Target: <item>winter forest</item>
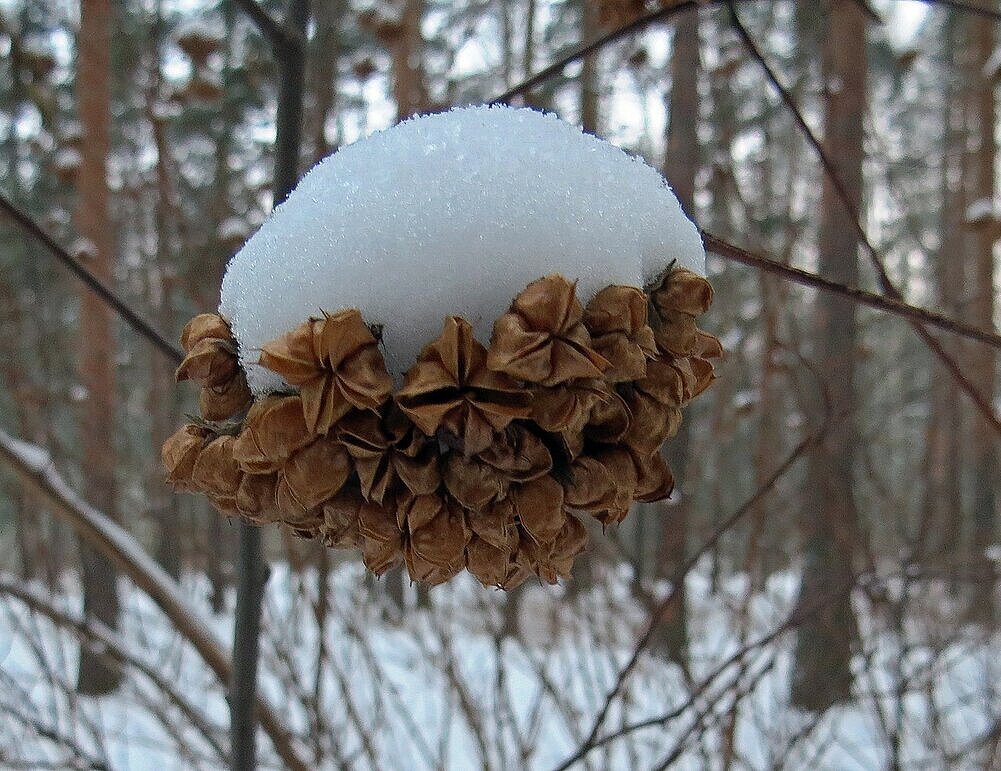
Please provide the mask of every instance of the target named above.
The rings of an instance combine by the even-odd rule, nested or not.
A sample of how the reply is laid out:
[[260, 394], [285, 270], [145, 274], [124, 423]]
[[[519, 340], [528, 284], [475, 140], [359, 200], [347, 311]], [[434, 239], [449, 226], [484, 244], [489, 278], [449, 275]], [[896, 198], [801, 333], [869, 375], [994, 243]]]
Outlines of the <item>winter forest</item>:
[[[1001, 769], [1001, 611], [998, 604], [1001, 401], [995, 243], [1001, 236], [995, 95], [1001, 82], [1001, 5], [991, 0], [645, 0], [0, 0], [0, 768], [191, 769]], [[327, 548], [328, 532], [285, 520], [257, 526], [216, 501], [175, 488], [165, 441], [182, 427], [201, 449], [231, 443], [188, 378], [194, 316], [217, 312], [225, 267], [315, 163], [414, 116], [489, 103], [544, 111], [639, 158], [664, 176], [703, 239], [713, 305], [698, 318], [700, 341], [718, 340], [722, 351], [655, 458], [667, 481], [629, 511], [568, 519], [557, 539], [580, 527], [580, 544], [551, 570], [541, 556], [517, 581], [473, 568], [473, 545], [494, 554], [457, 489], [486, 468], [452, 452], [443, 473], [465, 535], [454, 571], [401, 554], [375, 551], [362, 513], [354, 550]], [[483, 446], [521, 430], [526, 443], [510, 464], [547, 463], [545, 479], [568, 511], [577, 450], [531, 438], [513, 388], [481, 373], [475, 399], [497, 398]], [[494, 279], [476, 241], [454, 285], [377, 274], [371, 292], [397, 286], [377, 324], [357, 328], [380, 363], [381, 326], [402, 315]], [[572, 191], [581, 231], [560, 238], [574, 259], [604, 218], [659, 206], [608, 176], [593, 175]], [[376, 234], [396, 224], [421, 254], [436, 252], [435, 228], [407, 231], [422, 216], [387, 199], [347, 228]], [[489, 505], [516, 507], [515, 543], [542, 553], [523, 477]], [[476, 197], [484, 162], [471, 143], [453, 186], [428, 183], [427, 196]], [[369, 506], [371, 444], [359, 427], [340, 451]], [[381, 167], [356, 153], [351, 191], [407, 169], [407, 153]], [[432, 394], [408, 377], [393, 402], [419, 426]], [[497, 360], [488, 325], [478, 344], [456, 326], [454, 344]], [[625, 436], [657, 431], [632, 410]], [[497, 218], [519, 218], [518, 184]], [[636, 396], [639, 380], [606, 391], [619, 401]], [[541, 242], [556, 210], [533, 213]], [[549, 152], [526, 137], [509, 154]], [[540, 252], [535, 277], [557, 272]], [[597, 315], [581, 296], [590, 333]]]

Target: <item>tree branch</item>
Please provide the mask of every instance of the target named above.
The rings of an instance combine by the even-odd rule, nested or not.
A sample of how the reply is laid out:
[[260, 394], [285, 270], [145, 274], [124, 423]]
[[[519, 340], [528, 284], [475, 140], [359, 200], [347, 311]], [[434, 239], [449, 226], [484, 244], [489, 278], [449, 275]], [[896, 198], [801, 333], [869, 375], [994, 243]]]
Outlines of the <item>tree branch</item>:
[[[862, 225], [860, 213], [853, 204], [838, 171], [815, 134], [806, 122], [791, 93], [782, 83], [739, 18], [734, 0], [728, 0], [727, 4], [730, 14], [732, 26], [752, 58], [756, 60], [794, 118], [795, 122], [819, 158], [824, 172], [849, 216], [850, 223], [869, 256], [883, 294], [899, 302], [904, 302], [903, 295], [890, 278], [881, 255], [872, 242]], [[920, 339], [938, 358], [963, 392], [967, 395], [996, 434], [1001, 435], [1001, 423], [988, 398], [981, 394], [963, 372], [961, 367], [934, 336], [917, 319], [909, 319], [910, 324]]]
[[661, 617], [670, 607], [688, 574], [707, 551], [713, 548], [726, 533], [739, 523], [797, 462], [801, 458], [826, 435], [831, 419], [829, 415], [819, 429], [802, 440], [764, 482], [739, 508], [723, 521], [703, 544], [681, 564], [670, 578], [670, 591], [652, 612], [645, 631], [637, 642], [629, 659], [623, 668], [619, 670], [613, 688], [609, 691], [585, 741], [574, 755], [554, 771], [565, 771], [582, 758], [597, 745], [599, 733], [612, 705], [652, 640]]
[[107, 305], [111, 307], [133, 330], [152, 343], [155, 348], [177, 365], [183, 358], [183, 353], [171, 344], [143, 318], [120, 298], [96, 276], [59, 244], [28, 215], [17, 207], [4, 195], [0, 192], [0, 209], [7, 214], [12, 221], [39, 242], [54, 256], [65, 265], [92, 291]]
[[301, 54], [303, 40], [300, 35], [281, 25], [262, 8], [257, 0], [233, 0], [234, 4], [248, 17], [262, 35], [270, 44], [278, 60], [292, 52]]
[[771, 258], [752, 253], [705, 231], [700, 230], [706, 250], [727, 260], [747, 265], [778, 276], [783, 279], [822, 291], [842, 296], [856, 303], [907, 319], [934, 326], [951, 333], [1001, 349], [1001, 335], [992, 330], [984, 330], [956, 319], [928, 309], [908, 304], [895, 299], [838, 283], [820, 275], [784, 264]]
[[203, 737], [221, 761], [225, 762], [227, 754], [217, 738], [217, 731], [205, 715], [180, 692], [170, 680], [149, 663], [130, 651], [117, 633], [99, 620], [80, 616], [56, 607], [49, 599], [52, 594], [0, 573], [0, 595], [6, 595], [16, 599], [32, 610], [44, 616], [58, 626], [70, 630], [85, 644], [91, 646], [96, 652], [122, 668], [131, 667], [142, 674], [166, 696]]
[[[234, 623], [233, 656], [234, 665], [230, 682], [230, 701], [232, 756], [232, 768], [236, 771], [253, 768], [256, 764], [256, 727], [255, 706], [259, 704], [257, 693], [257, 676], [260, 642], [260, 621], [264, 591], [269, 572], [263, 556], [261, 528], [241, 521], [239, 527], [237, 602]], [[279, 79], [273, 176], [273, 205], [277, 205], [286, 199], [298, 180], [305, 67], [304, 46], [283, 47], [273, 46], [274, 57], [279, 67]], [[290, 0], [288, 13], [287, 30], [305, 40], [309, 14], [309, 0]], [[254, 0], [246, 0], [254, 8], [260, 10]]]
[[[35, 491], [53, 507], [53, 511], [71, 526], [80, 538], [89, 543], [113, 563], [153, 600], [174, 626], [195, 649], [221, 682], [228, 682], [233, 669], [232, 663], [222, 644], [210, 627], [188, 604], [179, 585], [142, 549], [131, 535], [105, 515], [77, 496], [53, 467], [49, 454], [40, 447], [19, 441], [0, 429], [0, 456], [25, 484]], [[293, 736], [280, 720], [278, 709], [258, 695], [257, 707], [261, 723], [285, 765], [298, 771], [305, 771], [307, 765], [299, 756]]]

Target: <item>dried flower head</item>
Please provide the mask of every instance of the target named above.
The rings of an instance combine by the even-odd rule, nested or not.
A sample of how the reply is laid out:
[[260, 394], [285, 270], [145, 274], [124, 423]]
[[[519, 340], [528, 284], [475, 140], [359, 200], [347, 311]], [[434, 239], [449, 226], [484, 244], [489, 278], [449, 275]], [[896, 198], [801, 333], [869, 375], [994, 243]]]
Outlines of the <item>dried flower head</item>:
[[349, 309], [306, 322], [277, 340], [264, 346], [260, 356], [260, 364], [281, 376], [290, 384], [300, 389], [307, 429], [314, 434], [325, 434], [353, 408], [376, 410], [390, 397], [393, 382], [387, 371], [377, 340], [356, 309]]
[[583, 310], [575, 295], [575, 285], [559, 275], [551, 275], [531, 283], [515, 299], [509, 312], [500, 317], [495, 323], [487, 362], [490, 369], [504, 373], [521, 380], [551, 386], [578, 378], [599, 378], [611, 364], [593, 349], [590, 335], [583, 323]]
[[528, 416], [528, 394], [510, 378], [487, 368], [487, 352], [475, 338], [468, 322], [457, 316], [445, 320], [441, 335], [423, 350], [414, 366], [407, 372], [403, 386], [397, 395], [397, 402], [404, 413], [428, 436], [438, 436], [467, 455], [473, 455], [487, 449], [492, 443], [497, 432], [505, 428], [515, 419]]

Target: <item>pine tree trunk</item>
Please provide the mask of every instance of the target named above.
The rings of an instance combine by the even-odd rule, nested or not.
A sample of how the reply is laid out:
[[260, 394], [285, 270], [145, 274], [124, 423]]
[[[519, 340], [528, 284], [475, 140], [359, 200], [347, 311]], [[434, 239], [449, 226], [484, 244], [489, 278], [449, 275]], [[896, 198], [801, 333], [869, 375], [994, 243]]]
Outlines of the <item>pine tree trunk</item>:
[[[969, 19], [972, 61], [971, 83], [975, 84], [973, 127], [978, 143], [973, 167], [971, 199], [994, 202], [996, 160], [994, 83], [982, 76], [994, 52], [995, 40], [994, 26], [981, 20]], [[999, 474], [996, 436], [984, 420], [974, 415], [972, 436], [973, 488], [973, 535], [974, 563], [985, 576], [991, 575], [992, 565], [985, 552], [996, 539], [996, 492]], [[968, 274], [971, 288], [970, 319], [976, 326], [985, 329], [993, 328], [994, 304], [994, 261], [993, 252], [997, 231], [994, 221], [977, 229], [972, 260]], [[996, 356], [994, 350], [986, 346], [977, 346], [970, 360], [970, 375], [973, 385], [992, 402], [994, 397]], [[977, 620], [987, 623], [994, 617], [993, 580], [977, 581], [972, 614]]]
[[[598, 134], [600, 130], [599, 58], [596, 54], [585, 58], [582, 63], [580, 79], [580, 127], [587, 133]], [[586, 41], [594, 39], [601, 31], [599, 3], [588, 0], [581, 1], [581, 38]]]
[[[920, 556], [934, 567], [955, 566], [959, 561], [963, 521], [959, 471], [962, 467], [963, 450], [960, 435], [962, 418], [960, 394], [953, 378], [933, 374], [931, 380], [929, 420], [926, 429], [925, 457], [923, 461], [923, 490], [920, 522], [916, 539]], [[963, 135], [957, 126], [963, 120], [962, 97], [950, 79], [946, 79], [943, 97], [943, 117], [941, 196], [941, 247], [934, 265], [939, 308], [956, 318], [962, 315], [961, 299], [963, 266], [966, 261], [965, 244], [961, 227], [967, 202], [965, 190], [950, 179], [963, 171]], [[955, 65], [955, 19], [950, 15], [944, 20], [942, 67], [948, 70]]]
[[[698, 122], [699, 113], [698, 78], [700, 63], [698, 15], [693, 13], [682, 16], [676, 23], [670, 64], [671, 82], [664, 173], [687, 215], [694, 216], [695, 181], [699, 163]], [[675, 477], [675, 504], [656, 504], [656, 513], [660, 522], [661, 557], [657, 572], [660, 577], [670, 576], [686, 560], [690, 526], [689, 518], [690, 500], [686, 476], [690, 442], [690, 420], [684, 419], [677, 437], [669, 441], [665, 449], [669, 465]], [[675, 661], [685, 665], [688, 640], [686, 591], [683, 583], [678, 589], [657, 630], [653, 645]]]
[[424, 42], [421, 26], [424, 19], [426, 0], [403, 0], [403, 10], [398, 37], [392, 46], [393, 94], [397, 107], [397, 120], [401, 121], [415, 114], [426, 111], [429, 106], [423, 57], [424, 53]]
[[[854, 304], [829, 296], [817, 297], [814, 321], [814, 347], [821, 388], [825, 390], [831, 413], [826, 435], [809, 460], [808, 495], [802, 514], [806, 551], [804, 569], [796, 610], [799, 625], [792, 688], [792, 703], [819, 712], [850, 698], [852, 680], [850, 668], [851, 649], [858, 632], [850, 603], [854, 554], [859, 536], [858, 516], [853, 493], [853, 469], [857, 432], [854, 422], [857, 327]], [[863, 200], [863, 118], [866, 106], [866, 20], [858, 5], [850, 0], [832, 0], [828, 14], [823, 56], [823, 81], [825, 85], [825, 147], [841, 177], [856, 211], [861, 211]], [[849, 285], [858, 284], [858, 244], [853, 229], [846, 223], [847, 213], [829, 179], [824, 181], [819, 239], [820, 274]], [[819, 395], [812, 417], [814, 429], [824, 421], [824, 394]]]
[[[81, 0], [81, 25], [78, 36], [77, 95], [80, 123], [82, 127], [82, 162], [78, 177], [76, 227], [80, 237], [89, 242], [85, 259], [88, 268], [107, 284], [113, 280], [114, 233], [109, 215], [106, 161], [109, 153], [110, 91], [110, 60], [112, 9], [109, 0]], [[81, 413], [80, 428], [85, 499], [99, 509], [115, 517], [115, 492], [114, 419], [115, 385], [114, 373], [115, 343], [110, 310], [91, 292], [83, 288], [80, 299], [80, 379], [88, 394]], [[81, 541], [80, 550], [83, 577], [84, 611], [113, 629], [117, 628], [119, 609], [116, 574], [110, 563]], [[106, 666], [102, 659], [82, 647], [78, 673], [78, 687], [81, 693], [102, 694], [116, 689], [122, 674]]]

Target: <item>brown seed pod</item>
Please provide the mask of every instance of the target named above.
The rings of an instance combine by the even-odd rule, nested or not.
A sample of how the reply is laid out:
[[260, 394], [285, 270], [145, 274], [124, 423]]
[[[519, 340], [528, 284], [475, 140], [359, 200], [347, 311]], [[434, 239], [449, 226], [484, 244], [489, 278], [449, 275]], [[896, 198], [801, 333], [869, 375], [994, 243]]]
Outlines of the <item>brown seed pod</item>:
[[326, 501], [334, 497], [343, 487], [353, 471], [351, 459], [344, 446], [330, 437], [319, 437], [308, 445], [290, 455], [280, 470], [277, 494], [283, 511], [291, 511], [304, 514], [319, 507]]
[[397, 409], [390, 405], [385, 419], [370, 412], [354, 411], [337, 425], [337, 436], [352, 458], [359, 477], [362, 495], [382, 505], [401, 483], [413, 495], [431, 494], [441, 485], [438, 447]]
[[233, 341], [231, 329], [228, 323], [219, 314], [208, 313], [197, 315], [186, 324], [182, 332], [180, 340], [183, 349], [189, 353], [193, 350], [195, 345], [204, 340], [213, 340]]
[[583, 321], [591, 335], [594, 349], [610, 362], [610, 366], [604, 373], [604, 378], [612, 383], [636, 380], [645, 376], [647, 361], [657, 356], [657, 348], [653, 330], [647, 323], [648, 301], [642, 291], [634, 287], [622, 286], [609, 286], [599, 292], [590, 302], [584, 312]]
[[265, 474], [248, 474], [244, 473], [235, 496], [235, 505], [242, 518], [254, 524], [265, 524], [280, 521], [281, 517], [277, 501], [276, 491], [278, 483], [278, 477], [277, 473]]
[[192, 470], [192, 484], [208, 495], [231, 500], [233, 509], [236, 509], [235, 499], [243, 474], [233, 455], [234, 436], [221, 436], [206, 444], [198, 455]]
[[165, 443], [161, 453], [171, 484], [204, 492], [219, 512], [255, 523], [284, 522], [301, 538], [320, 538], [326, 546], [360, 548], [366, 567], [377, 575], [403, 564], [414, 581], [435, 586], [466, 569], [483, 584], [510, 590], [534, 575], [551, 584], [569, 576], [574, 560], [587, 544], [587, 531], [574, 512], [589, 512], [605, 526], [622, 521], [634, 501], [657, 501], [669, 496], [674, 482], [660, 445], [679, 430], [682, 407], [712, 383], [713, 359], [723, 354], [717, 339], [699, 329], [694, 319], [708, 307], [713, 293], [705, 280], [687, 271], [668, 271], [648, 295], [633, 287], [611, 286], [599, 292], [584, 310], [575, 297], [575, 284], [553, 275], [529, 284], [495, 324], [489, 350], [475, 340], [471, 325], [459, 316], [446, 318], [441, 335], [424, 348], [395, 398], [377, 343], [378, 331], [366, 326], [357, 310], [312, 319], [264, 348], [260, 362], [298, 388], [300, 394], [268, 396], [252, 402], [226, 321], [213, 313], [194, 318], [181, 339], [187, 354], [177, 377], [203, 382], [202, 404], [207, 423], [186, 425]]
[[505, 373], [517, 379], [549, 386], [580, 378], [599, 378], [611, 364], [593, 349], [590, 335], [582, 322], [583, 310], [575, 295], [575, 285], [559, 275], [551, 275], [531, 283], [513, 301], [510, 311], [499, 318], [494, 325], [487, 362], [490, 369]]
[[404, 385], [397, 395], [397, 402], [404, 413], [428, 436], [445, 434], [444, 439], [468, 456], [486, 450], [493, 442], [495, 433], [507, 427], [513, 419], [527, 417], [529, 395], [507, 376], [488, 370], [486, 351], [475, 339], [470, 324], [460, 317], [449, 317], [445, 322], [440, 337], [424, 348], [414, 366], [406, 373]]
[[246, 382], [245, 374], [241, 371], [221, 386], [204, 386], [200, 393], [199, 404], [201, 413], [203, 418], [210, 421], [224, 421], [238, 415], [244, 411], [252, 401], [252, 395]]
[[195, 491], [199, 490], [192, 480], [193, 470], [199, 454], [208, 439], [208, 431], [194, 424], [185, 424], [164, 442], [161, 449], [161, 456], [162, 462], [167, 472], [167, 481], [178, 490], [186, 490]]
[[311, 442], [314, 438], [307, 428], [304, 418], [302, 400], [297, 396], [269, 396], [256, 401], [246, 416], [242, 430], [234, 443], [234, 455], [243, 470], [248, 473], [267, 473], [280, 470], [291, 455]]
[[390, 397], [393, 382], [387, 371], [377, 341], [357, 310], [351, 309], [308, 321], [282, 337], [264, 346], [260, 358], [261, 365], [275, 372], [300, 391], [307, 428], [314, 434], [325, 434], [353, 408], [376, 410]]

